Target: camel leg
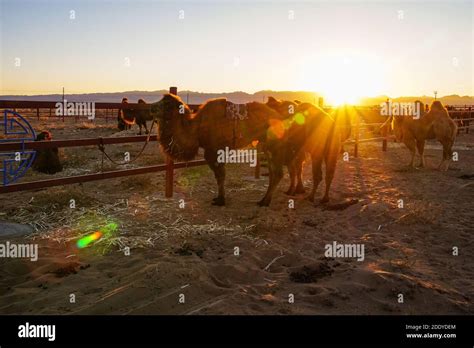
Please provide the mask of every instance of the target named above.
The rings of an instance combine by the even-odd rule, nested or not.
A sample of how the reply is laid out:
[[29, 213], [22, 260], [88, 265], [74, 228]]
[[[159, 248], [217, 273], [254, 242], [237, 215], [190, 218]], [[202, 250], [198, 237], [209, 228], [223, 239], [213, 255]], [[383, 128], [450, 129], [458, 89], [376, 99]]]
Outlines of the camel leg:
[[414, 167], [414, 161], [416, 153], [416, 143], [414, 138], [412, 137], [404, 137], [403, 140], [404, 144], [406, 145], [409, 150], [411, 154], [411, 160], [409, 164], [409, 167]]
[[314, 201], [315, 194], [319, 185], [322, 180], [322, 158], [318, 158], [314, 157], [312, 159], [312, 164], [313, 184], [312, 189], [310, 193], [306, 198], [308, 200], [312, 202]]
[[217, 182], [218, 188], [218, 196], [211, 201], [213, 205], [221, 206], [225, 206], [225, 190], [224, 186], [225, 180], [225, 163], [217, 163], [217, 158], [215, 154], [210, 155], [209, 151], [205, 151], [204, 156], [208, 165], [214, 173]]
[[145, 130], [145, 134], [149, 134], [149, 129], [148, 129], [146, 121], [144, 123]]
[[339, 136], [334, 136], [330, 141], [328, 150], [326, 152], [324, 157], [325, 163], [325, 192], [323, 198], [321, 199], [321, 203], [325, 203], [329, 202], [329, 193], [333, 178], [335, 174], [337, 162], [339, 158], [340, 154], [340, 150], [342, 146]]
[[142, 133], [142, 125], [140, 124], [138, 124], [139, 128], [139, 132], [138, 135], [141, 135]]
[[442, 143], [443, 147], [443, 159], [440, 164], [438, 168], [439, 170], [443, 171], [447, 171], [449, 167], [449, 165], [452, 155], [452, 151], [453, 141], [447, 141]]
[[418, 152], [420, 156], [420, 167], [425, 167], [426, 163], [425, 162], [424, 152], [425, 140], [417, 140], [416, 143], [416, 147], [417, 145]]
[[291, 196], [295, 194], [295, 184], [297, 173], [297, 171], [295, 163], [294, 164], [293, 162], [288, 165], [288, 169], [290, 177], [290, 184], [289, 189], [285, 192], [287, 195], [291, 195]]
[[268, 188], [266, 193], [264, 197], [258, 203], [259, 206], [267, 206], [271, 203], [272, 196], [283, 176], [283, 166], [281, 161], [276, 161], [272, 157], [268, 162], [270, 173], [270, 179]]
[[[337, 161], [338, 157], [333, 155], [335, 154], [328, 154], [325, 161], [326, 166], [325, 171], [325, 193], [322, 199], [321, 198], [321, 203], [325, 203], [329, 202], [329, 193], [331, 184], [335, 173]], [[335, 153], [338, 155], [338, 152]]]
[[225, 190], [224, 186], [225, 180], [225, 164], [220, 162], [217, 166], [215, 173], [215, 176], [217, 180], [218, 186], [218, 196], [214, 199], [212, 204], [215, 205], [220, 206], [224, 206], [225, 204]]
[[301, 193], [305, 193], [305, 191], [302, 179], [302, 175], [304, 159], [304, 155], [303, 154], [303, 158], [298, 161], [296, 169], [297, 171], [297, 183], [295, 191], [295, 193], [299, 194]]

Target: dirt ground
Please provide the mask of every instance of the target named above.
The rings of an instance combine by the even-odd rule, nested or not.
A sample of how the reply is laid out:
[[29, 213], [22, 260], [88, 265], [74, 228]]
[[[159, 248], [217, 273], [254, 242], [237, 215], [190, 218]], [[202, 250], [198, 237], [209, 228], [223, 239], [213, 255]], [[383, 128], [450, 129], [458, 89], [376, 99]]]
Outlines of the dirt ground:
[[[174, 198], [164, 198], [164, 172], [25, 192], [0, 195], [0, 220], [32, 225], [37, 232], [23, 237], [0, 237], [0, 242], [39, 243], [39, 259], [35, 262], [26, 259], [0, 258], [0, 313], [5, 314], [470, 314], [474, 313], [473, 207], [474, 183], [467, 175], [474, 174], [474, 136], [461, 134], [454, 145], [460, 159], [445, 174], [434, 169], [441, 156], [441, 149], [433, 142], [426, 147], [428, 168], [408, 170], [409, 152], [397, 143], [390, 143], [387, 152], [382, 152], [380, 143], [367, 143], [360, 146], [358, 159], [352, 156], [352, 147], [347, 146], [349, 161], [339, 161], [332, 189], [332, 203], [355, 199], [357, 203], [342, 210], [332, 210], [323, 205], [306, 201], [303, 195], [292, 197], [284, 195], [289, 178], [283, 180], [270, 207], [262, 208], [255, 204], [264, 194], [268, 178], [254, 179], [252, 168], [244, 164], [227, 166], [227, 206], [213, 207], [210, 202], [216, 192], [214, 178], [207, 166], [176, 170]], [[95, 147], [61, 149], [64, 171], [53, 176], [76, 175], [101, 170], [101, 155]], [[115, 131], [112, 124], [91, 126], [85, 122], [82, 128], [59, 124], [51, 128], [56, 139], [80, 137], [111, 136]], [[325, 245], [335, 242], [364, 244], [365, 259], [325, 257]], [[116, 223], [118, 228], [86, 248], [76, 248], [77, 239], [110, 223]], [[125, 167], [160, 164], [162, 157], [156, 143], [151, 143], [138, 161]], [[124, 151], [129, 151], [132, 159], [142, 145], [132, 144], [107, 148], [112, 156], [121, 161]], [[50, 177], [30, 170], [23, 181]], [[311, 186], [311, 169], [307, 163], [304, 174], [306, 189]], [[105, 160], [103, 170], [117, 168]], [[75, 199], [75, 208], [70, 208], [70, 199]], [[294, 208], [289, 208], [289, 199], [294, 199]], [[459, 254], [453, 255], [454, 246]]]

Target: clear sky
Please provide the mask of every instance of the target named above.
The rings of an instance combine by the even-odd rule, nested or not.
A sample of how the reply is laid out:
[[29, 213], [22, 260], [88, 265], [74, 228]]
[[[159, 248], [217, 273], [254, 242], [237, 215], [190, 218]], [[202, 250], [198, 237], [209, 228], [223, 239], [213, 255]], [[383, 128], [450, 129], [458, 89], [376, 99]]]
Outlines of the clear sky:
[[[94, 92], [115, 92], [127, 90], [156, 90], [175, 85], [179, 88], [205, 92], [256, 91], [264, 89], [281, 90], [308, 90], [327, 94], [330, 98], [386, 94], [390, 96], [432, 94], [435, 89], [442, 95], [452, 94], [473, 95], [473, 52], [474, 38], [472, 1], [312, 1], [300, 2], [278, 1], [232, 1], [216, 2], [197, 0], [184, 2], [147, 0], [131, 1], [84, 0], [80, 1], [38, 0], [0, 0], [1, 4], [1, 94], [45, 94], [61, 92], [63, 85], [69, 93]], [[71, 18], [71, 9], [76, 17]]]

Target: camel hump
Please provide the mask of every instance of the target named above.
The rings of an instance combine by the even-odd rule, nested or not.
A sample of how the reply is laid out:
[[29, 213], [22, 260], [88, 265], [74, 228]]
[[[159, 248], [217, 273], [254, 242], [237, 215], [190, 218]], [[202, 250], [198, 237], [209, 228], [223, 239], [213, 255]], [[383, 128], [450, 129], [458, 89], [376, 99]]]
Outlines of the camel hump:
[[281, 101], [272, 96], [269, 96], [267, 100], [267, 104], [268, 102], [272, 103], [275, 102], [279, 102]]
[[436, 100], [432, 102], [430, 109], [433, 110], [443, 110], [445, 109], [441, 102], [438, 100]]
[[226, 104], [226, 118], [233, 120], [240, 120], [247, 119], [248, 117], [248, 111], [247, 104], [236, 104], [229, 101], [227, 101]]

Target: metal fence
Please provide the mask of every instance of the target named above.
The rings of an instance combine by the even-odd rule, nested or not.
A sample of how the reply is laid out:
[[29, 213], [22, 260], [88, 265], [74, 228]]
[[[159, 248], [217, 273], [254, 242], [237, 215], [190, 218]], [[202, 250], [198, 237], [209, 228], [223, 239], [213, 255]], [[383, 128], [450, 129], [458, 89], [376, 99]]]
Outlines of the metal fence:
[[[73, 184], [156, 172], [165, 171], [165, 197], [173, 197], [173, 181], [175, 169], [206, 165], [206, 160], [197, 160], [175, 163], [168, 155], [164, 164], [160, 164], [137, 168], [110, 171], [81, 175], [12, 184], [0, 187], [0, 193], [6, 193], [38, 189], [49, 187]], [[149, 137], [142, 136], [86, 138], [67, 140], [37, 141], [23, 142], [11, 142], [0, 144], [0, 151], [14, 151], [20, 149], [31, 149], [35, 150], [52, 148], [69, 147], [94, 146], [143, 142], [148, 140], [153, 142], [158, 140], [156, 134]], [[22, 110], [26, 109], [35, 110], [37, 119], [44, 117], [40, 114], [40, 110], [48, 110], [46, 117], [60, 118], [64, 121], [65, 116], [57, 116], [52, 114], [52, 110], [56, 110], [56, 102], [40, 101], [10, 101], [0, 100], [0, 109]], [[361, 118], [357, 115], [353, 129], [353, 139], [345, 142], [346, 145], [354, 145], [354, 157], [358, 156], [359, 144], [369, 142], [381, 142], [383, 151], [387, 151], [387, 142], [395, 137], [387, 133], [385, 136], [360, 139], [361, 131], [369, 127], [377, 127], [383, 123], [361, 123]], [[108, 123], [108, 117], [116, 119], [113, 115], [114, 111], [118, 112], [122, 109], [148, 109], [150, 105], [131, 103], [127, 104], [117, 103], [95, 103], [95, 108], [99, 110], [105, 110], [103, 116]], [[474, 120], [471, 106], [449, 109], [450, 114], [460, 125], [460, 129], [464, 129], [468, 134], [470, 121]], [[260, 178], [260, 158], [255, 169], [255, 177]], [[189, 105], [194, 110], [200, 105]], [[176, 89], [170, 88], [170, 92], [176, 93]]]

